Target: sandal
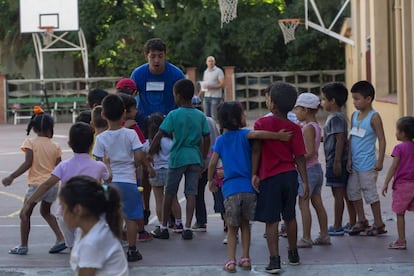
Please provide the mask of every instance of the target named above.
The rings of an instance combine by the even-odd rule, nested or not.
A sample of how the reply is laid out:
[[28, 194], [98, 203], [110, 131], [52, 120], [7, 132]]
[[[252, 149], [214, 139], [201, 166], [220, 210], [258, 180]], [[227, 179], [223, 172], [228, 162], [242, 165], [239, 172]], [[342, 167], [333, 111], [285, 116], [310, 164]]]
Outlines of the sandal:
[[381, 225], [383, 226], [377, 227], [374, 223], [370, 228], [366, 229], [365, 234], [367, 236], [376, 236], [378, 235], [387, 233], [387, 230], [385, 228], [385, 224]]
[[363, 232], [370, 227], [368, 221], [366, 220], [364, 221], [360, 221], [355, 224], [351, 229], [348, 234], [352, 236], [358, 235], [362, 232]]
[[388, 245], [388, 249], [401, 249], [405, 250], [407, 248], [406, 245], [406, 240], [397, 240], [393, 242]]
[[251, 268], [251, 259], [248, 257], [243, 257], [239, 260], [238, 265], [239, 266], [244, 270], [251, 270], [252, 266]]
[[306, 238], [301, 238], [297, 243], [297, 248], [311, 248], [312, 246], [312, 240], [304, 239]]
[[313, 245], [331, 245], [331, 241], [329, 236], [323, 237], [320, 236], [318, 237], [314, 240], [312, 241]]
[[8, 252], [9, 254], [22, 255], [26, 255], [28, 251], [28, 247], [26, 246], [15, 246], [15, 247], [9, 250]]
[[66, 249], [67, 248], [64, 241], [60, 241], [62, 242], [58, 242], [50, 248], [49, 253], [51, 254], [58, 253]]
[[236, 261], [234, 260], [228, 260], [225, 264], [223, 268], [225, 271], [231, 273], [235, 273], [236, 271]]

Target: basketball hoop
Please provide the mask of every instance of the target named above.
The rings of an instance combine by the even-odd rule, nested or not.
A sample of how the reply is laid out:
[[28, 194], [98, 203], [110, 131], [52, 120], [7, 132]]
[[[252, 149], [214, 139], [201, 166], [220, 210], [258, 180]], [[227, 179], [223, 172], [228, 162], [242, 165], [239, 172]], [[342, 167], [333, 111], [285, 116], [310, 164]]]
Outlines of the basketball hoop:
[[291, 41], [295, 40], [295, 30], [299, 24], [303, 24], [300, 19], [281, 19], [279, 20], [278, 21], [279, 25], [283, 33], [285, 45]]
[[52, 41], [52, 36], [54, 28], [53, 26], [39, 26], [39, 29], [43, 30], [43, 32], [41, 32], [42, 37], [43, 41], [43, 45], [45, 46], [49, 45]]
[[221, 16], [221, 28], [223, 27], [223, 23], [228, 23], [237, 17], [237, 8], [238, 0], [218, 0], [220, 8]]

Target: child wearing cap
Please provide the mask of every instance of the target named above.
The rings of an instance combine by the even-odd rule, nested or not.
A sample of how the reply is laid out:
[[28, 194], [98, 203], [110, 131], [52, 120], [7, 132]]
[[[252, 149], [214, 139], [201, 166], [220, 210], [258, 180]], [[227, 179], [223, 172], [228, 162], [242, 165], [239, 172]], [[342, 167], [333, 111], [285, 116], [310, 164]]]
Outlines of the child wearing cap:
[[[309, 197], [304, 199], [302, 185], [300, 185], [298, 190], [300, 211], [301, 211], [303, 230], [302, 238], [297, 243], [298, 248], [309, 248], [313, 245], [327, 245], [331, 244], [329, 234], [328, 236], [327, 215], [321, 196], [321, 190], [323, 182], [323, 173], [321, 165], [318, 159], [318, 152], [321, 141], [321, 129], [315, 117], [320, 105], [320, 99], [313, 93], [301, 93], [297, 100], [294, 109], [297, 118], [302, 124], [302, 132], [304, 139], [306, 150], [305, 155], [309, 189]], [[318, 218], [320, 229], [320, 235], [313, 242], [311, 238], [311, 214], [309, 206], [309, 198], [312, 203]], [[298, 181], [301, 184], [301, 179], [299, 176]]]
[[135, 83], [132, 79], [128, 78], [123, 78], [117, 82], [116, 87], [117, 93], [122, 93], [130, 95], [135, 97], [136, 95], [137, 97], [138, 91]]

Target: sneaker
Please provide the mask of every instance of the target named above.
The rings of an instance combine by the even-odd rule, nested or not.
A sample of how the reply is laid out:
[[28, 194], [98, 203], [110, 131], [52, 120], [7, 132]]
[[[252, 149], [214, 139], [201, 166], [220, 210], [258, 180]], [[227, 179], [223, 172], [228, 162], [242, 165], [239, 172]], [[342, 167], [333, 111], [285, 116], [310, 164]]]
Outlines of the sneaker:
[[406, 249], [406, 240], [397, 240], [393, 242], [388, 245], [388, 249]]
[[348, 222], [347, 224], [342, 227], [343, 231], [348, 234], [351, 230], [353, 226]]
[[270, 260], [269, 264], [265, 269], [266, 272], [272, 274], [276, 274], [280, 272], [281, 268], [280, 260], [280, 256], [270, 256]]
[[288, 255], [289, 263], [291, 265], [299, 265], [300, 263], [300, 259], [298, 253], [297, 248], [293, 249], [289, 249], [288, 251]]
[[141, 242], [145, 242], [153, 240], [153, 236], [151, 234], [144, 230], [143, 232], [138, 234], [138, 241]]
[[155, 230], [151, 231], [151, 233], [154, 238], [161, 239], [169, 239], [169, 234], [168, 229], [161, 230], [161, 229], [158, 225]]
[[200, 225], [198, 224], [194, 224], [192, 227], [192, 231], [197, 232], [206, 232], [206, 229], [207, 225], [205, 224]]
[[182, 231], [182, 238], [185, 240], [189, 240], [193, 239], [193, 234], [192, 230], [188, 229], [186, 229]]
[[138, 250], [137, 249], [135, 250], [128, 250], [127, 253], [127, 261], [129, 262], [133, 262], [137, 261], [142, 260], [142, 256]]
[[173, 228], [172, 228], [174, 233], [182, 233], [183, 231], [183, 226], [181, 222], [180, 224], [176, 225], [178, 224], [174, 224]]
[[150, 214], [151, 216], [151, 211], [149, 210], [144, 210], [144, 225], [148, 225]]
[[343, 236], [344, 234], [345, 233], [343, 228], [341, 227], [337, 229], [336, 230], [333, 226], [329, 226], [328, 230], [328, 234], [331, 236]]

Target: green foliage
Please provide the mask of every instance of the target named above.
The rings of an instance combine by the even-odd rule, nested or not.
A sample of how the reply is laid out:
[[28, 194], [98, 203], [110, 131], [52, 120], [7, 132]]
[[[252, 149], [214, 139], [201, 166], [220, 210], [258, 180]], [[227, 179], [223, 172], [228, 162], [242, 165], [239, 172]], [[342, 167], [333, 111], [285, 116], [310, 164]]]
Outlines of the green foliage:
[[[160, 37], [165, 41], [168, 47], [167, 55], [169, 60], [183, 69], [190, 66], [198, 67], [200, 73], [205, 67], [205, 57], [213, 54], [221, 66], [232, 65], [241, 70], [284, 70], [335, 69], [344, 67], [344, 55], [343, 44], [332, 38], [311, 29], [306, 31], [302, 25], [297, 28], [295, 40], [286, 45], [276, 19], [287, 18], [304, 18], [304, 4], [302, 0], [239, 0], [237, 10], [238, 17], [221, 28], [219, 4], [217, 0], [79, 0], [79, 13], [80, 25], [84, 32], [88, 46], [90, 70], [91, 75], [111, 75], [128, 76], [135, 67], [145, 62], [143, 48], [145, 41], [152, 37]], [[18, 60], [24, 60], [29, 54], [34, 52], [30, 36], [19, 34], [19, 9], [17, 0], [0, 0], [0, 15], [3, 21], [0, 27], [1, 54], [10, 53]], [[334, 18], [339, 8], [340, 0], [323, 1], [316, 0], [326, 24]], [[342, 21], [340, 19], [334, 28], [337, 32]], [[316, 21], [315, 15], [311, 13], [311, 18]]]

